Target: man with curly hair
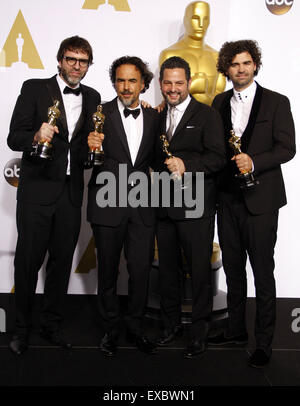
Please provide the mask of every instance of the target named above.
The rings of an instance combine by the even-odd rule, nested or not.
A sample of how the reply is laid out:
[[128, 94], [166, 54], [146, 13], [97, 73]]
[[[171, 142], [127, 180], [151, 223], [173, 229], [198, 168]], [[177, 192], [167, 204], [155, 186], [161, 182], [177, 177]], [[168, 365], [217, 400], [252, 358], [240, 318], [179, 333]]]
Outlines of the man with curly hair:
[[[262, 87], [254, 80], [261, 66], [261, 52], [256, 42], [251, 40], [242, 40], [234, 42], [226, 42], [219, 51], [218, 68], [233, 84], [233, 88], [215, 97], [213, 105], [221, 114], [225, 132], [227, 152], [227, 166], [220, 176], [218, 218], [218, 230], [224, 269], [226, 276], [228, 291], [227, 297], [229, 318], [228, 328], [221, 334], [209, 339], [209, 343], [214, 345], [235, 344], [246, 344], [248, 340], [245, 317], [247, 293], [246, 261], [248, 255], [254, 276], [256, 292], [256, 307], [255, 334], [256, 348], [249, 360], [249, 366], [260, 368], [265, 366], [269, 361], [271, 356], [276, 314], [276, 294], [274, 274], [274, 251], [276, 240], [279, 208], [286, 204], [286, 197], [281, 168], [282, 164], [292, 159], [295, 154], [295, 136], [294, 125], [288, 97]], [[233, 131], [241, 142], [241, 152], [234, 155], [229, 143]], [[251, 173], [256, 181], [242, 189], [239, 182], [241, 173]]]
[[[138, 172], [147, 178], [150, 186], [149, 165], [153, 158], [155, 138], [158, 133], [158, 113], [152, 108], [145, 109], [140, 103], [139, 95], [148, 89], [153, 76], [146, 64], [140, 58], [125, 56], [114, 61], [110, 69], [110, 78], [117, 93], [117, 97], [103, 106], [104, 121], [103, 134], [96, 132], [91, 132], [88, 138], [89, 148], [100, 148], [103, 140], [104, 162], [101, 166], [95, 166], [89, 184], [88, 207], [88, 220], [91, 224], [96, 244], [98, 260], [98, 300], [101, 320], [105, 333], [99, 346], [103, 354], [110, 357], [116, 354], [119, 331], [120, 314], [117, 293], [117, 281], [121, 252], [124, 244], [125, 254], [129, 276], [128, 287], [128, 310], [125, 319], [128, 332], [128, 337], [137, 347], [140, 351], [150, 354], [155, 353], [155, 347], [144, 334], [142, 325], [147, 298], [149, 273], [151, 266], [154, 242], [155, 210], [150, 207], [132, 207], [128, 204], [122, 204], [118, 191], [123, 190], [127, 200], [131, 191], [136, 185], [128, 180], [131, 174]], [[116, 204], [109, 204], [103, 207], [102, 200], [108, 185], [99, 184], [97, 177], [105, 174], [111, 175], [115, 182], [116, 198]], [[110, 189], [107, 193], [114, 192]]]

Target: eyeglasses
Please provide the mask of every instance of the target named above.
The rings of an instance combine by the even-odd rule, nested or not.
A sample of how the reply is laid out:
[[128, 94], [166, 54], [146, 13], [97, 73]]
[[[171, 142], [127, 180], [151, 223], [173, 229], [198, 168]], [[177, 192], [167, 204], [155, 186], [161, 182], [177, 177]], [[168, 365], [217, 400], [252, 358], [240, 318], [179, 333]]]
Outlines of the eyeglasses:
[[87, 59], [79, 59], [72, 57], [65, 56], [64, 55], [63, 60], [64, 58], [69, 66], [75, 66], [79, 61], [79, 66], [82, 67], [87, 67], [89, 64], [89, 60]]

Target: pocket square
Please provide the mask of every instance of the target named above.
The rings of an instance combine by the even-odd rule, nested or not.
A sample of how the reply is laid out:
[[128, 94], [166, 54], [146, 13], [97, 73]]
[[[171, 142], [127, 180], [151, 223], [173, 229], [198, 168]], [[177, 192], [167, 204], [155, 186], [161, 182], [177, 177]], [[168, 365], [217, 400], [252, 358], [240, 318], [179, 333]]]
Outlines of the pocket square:
[[186, 126], [186, 129], [191, 129], [195, 128], [195, 126]]

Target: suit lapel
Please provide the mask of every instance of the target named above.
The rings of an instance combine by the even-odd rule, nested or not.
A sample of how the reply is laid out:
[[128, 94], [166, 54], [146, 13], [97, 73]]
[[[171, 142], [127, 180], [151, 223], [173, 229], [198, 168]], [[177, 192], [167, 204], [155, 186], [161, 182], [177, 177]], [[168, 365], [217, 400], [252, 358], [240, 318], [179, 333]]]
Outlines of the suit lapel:
[[61, 94], [59, 86], [55, 76], [51, 78], [50, 78], [46, 86], [52, 99], [53, 105], [55, 100], [59, 100], [59, 109], [61, 113], [61, 114], [57, 121], [57, 125], [63, 129], [63, 131], [58, 134], [64, 137], [68, 137], [68, 129], [67, 125], [66, 116], [64, 105]]
[[160, 114], [160, 133], [166, 135], [166, 127], [167, 113], [168, 111], [167, 102], [164, 109]]
[[[223, 123], [224, 131], [226, 140], [230, 139], [230, 130], [232, 130], [231, 109], [230, 101], [233, 94], [233, 90], [231, 89], [232, 90], [228, 91], [222, 103], [219, 111], [221, 115]], [[228, 147], [228, 143], [226, 143], [227, 148]]]
[[170, 143], [177, 137], [180, 132], [185, 126], [189, 121], [191, 117], [194, 113], [194, 111], [197, 107], [197, 103], [194, 98], [191, 98], [191, 100], [186, 109], [179, 123], [178, 124], [172, 137]]
[[[80, 115], [75, 127], [72, 137], [73, 140], [79, 132], [84, 122], [84, 119], [86, 115], [88, 99], [87, 91], [83, 85], [81, 85], [82, 97], [82, 107]], [[92, 120], [92, 117], [88, 117], [86, 118]]]
[[147, 147], [148, 143], [148, 139], [150, 132], [150, 120], [149, 111], [146, 109], [142, 107], [141, 109], [143, 114], [143, 132], [142, 137], [137, 156], [135, 162], [135, 166], [137, 165], [139, 160], [142, 156], [143, 152]]
[[243, 152], [247, 152], [250, 142], [253, 131], [257, 118], [258, 113], [260, 108], [263, 90], [263, 88], [257, 84], [256, 94], [255, 95], [247, 126], [241, 138], [242, 144], [241, 143], [241, 148]]
[[123, 124], [120, 114], [117, 102], [117, 98], [115, 98], [111, 103], [110, 109], [108, 111], [110, 116], [110, 120], [112, 125], [115, 129], [116, 133], [120, 139], [121, 142], [127, 154], [130, 161], [131, 163], [131, 156], [128, 143], [127, 138]]
[[[257, 84], [257, 88], [250, 114], [247, 126], [242, 135], [241, 139], [242, 145], [241, 143], [241, 148], [242, 152], [247, 152], [253, 131], [257, 118], [258, 113], [260, 108], [263, 90], [261, 86]], [[231, 109], [230, 101], [233, 94], [232, 88], [225, 96], [220, 108], [220, 113], [222, 117], [223, 121], [226, 140], [230, 139], [230, 130], [232, 130]]]

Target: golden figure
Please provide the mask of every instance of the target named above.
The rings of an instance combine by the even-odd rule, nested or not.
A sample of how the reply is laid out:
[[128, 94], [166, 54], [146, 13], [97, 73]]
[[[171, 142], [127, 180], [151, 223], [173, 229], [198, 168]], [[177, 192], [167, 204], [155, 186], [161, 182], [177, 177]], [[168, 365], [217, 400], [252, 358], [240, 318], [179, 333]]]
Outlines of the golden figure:
[[[33, 145], [33, 148], [30, 155], [34, 157], [44, 158], [45, 159], [52, 160], [53, 151], [53, 147], [51, 142], [43, 141], [45, 142], [39, 142]], [[53, 126], [56, 126], [56, 122], [58, 118], [59, 118], [61, 113], [58, 107], [59, 107], [59, 101], [55, 99], [54, 104], [54, 105], [49, 107], [48, 109], [47, 116], [48, 114], [48, 119], [47, 123]]]
[[166, 135], [161, 135], [160, 138], [162, 142], [162, 147], [163, 151], [167, 156], [168, 159], [173, 158], [173, 157], [172, 153], [168, 150], [169, 146], [169, 143], [167, 139]]
[[[255, 185], [259, 184], [259, 180], [258, 182], [254, 177], [253, 173], [250, 171], [244, 170], [240, 170], [240, 174], [239, 175], [235, 175], [239, 180], [241, 189], [244, 189], [255, 186]], [[241, 138], [235, 135], [235, 134], [234, 130], [230, 130], [230, 134], [231, 136], [228, 141], [231, 148], [232, 148], [234, 155], [238, 155], [242, 153], [241, 148]]]
[[[104, 153], [101, 144], [101, 149], [95, 148], [90, 148], [88, 154], [88, 158], [86, 162], [85, 163], [85, 168], [91, 168], [94, 166], [98, 166], [103, 164], [104, 160]], [[103, 107], [100, 105], [97, 106], [97, 111], [93, 114], [92, 118], [94, 125], [95, 132], [102, 133], [103, 133], [103, 127], [105, 119], [105, 115], [102, 112]]]
[[93, 114], [92, 118], [94, 123], [94, 127], [96, 132], [101, 133], [103, 132], [103, 128], [105, 117], [105, 116], [102, 112], [103, 107], [101, 106], [103, 105], [98, 105], [97, 107], [97, 111]]
[[[162, 148], [164, 153], [166, 154], [167, 158], [168, 159], [169, 159], [173, 158], [173, 154], [169, 151], [169, 143], [166, 135], [161, 135], [160, 138], [162, 142]], [[174, 180], [178, 180], [179, 182], [182, 178], [182, 177], [179, 173], [175, 172], [174, 171], [171, 175], [171, 178]]]
[[235, 132], [232, 130], [230, 130], [230, 134], [231, 136], [229, 140], [228, 139], [230, 146], [233, 150], [234, 155], [237, 155], [242, 153], [241, 148], [241, 138], [235, 135]]
[[191, 85], [190, 92], [195, 99], [210, 106], [216, 95], [224, 91], [226, 84], [226, 78], [218, 72], [216, 67], [218, 56], [218, 52], [204, 43], [204, 38], [210, 22], [210, 9], [209, 4], [203, 1], [197, 1], [189, 4], [186, 9], [184, 19], [185, 33], [182, 39], [161, 52], [160, 57], [160, 65], [168, 58], [174, 56], [178, 56], [184, 59], [189, 63], [191, 70]]
[[55, 100], [53, 106], [49, 107], [48, 112], [48, 121], [47, 121], [49, 125], [55, 126], [56, 124], [57, 119], [60, 117], [60, 110], [58, 109], [59, 105], [59, 101], [57, 100]]

